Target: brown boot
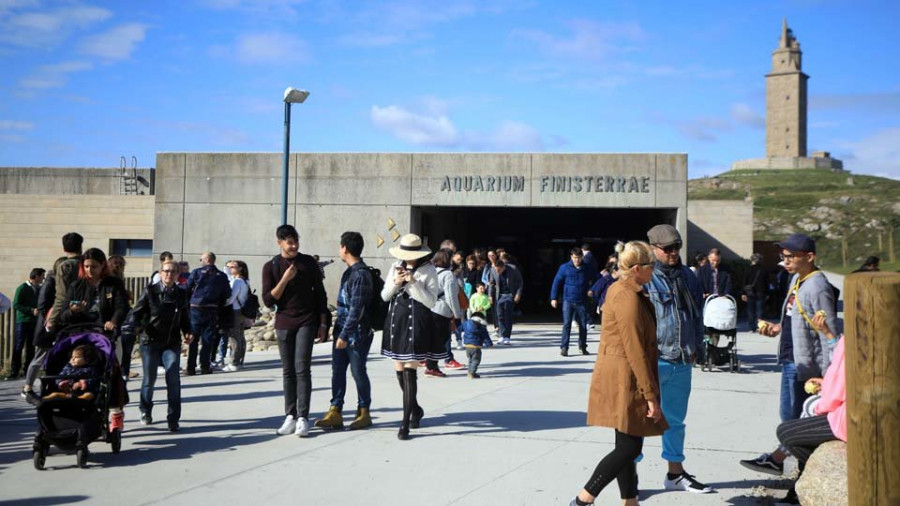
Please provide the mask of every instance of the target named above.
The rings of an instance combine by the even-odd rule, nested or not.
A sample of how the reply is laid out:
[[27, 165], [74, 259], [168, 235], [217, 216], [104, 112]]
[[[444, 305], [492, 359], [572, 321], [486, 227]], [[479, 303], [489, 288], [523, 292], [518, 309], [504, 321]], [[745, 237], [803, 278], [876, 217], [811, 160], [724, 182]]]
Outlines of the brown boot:
[[342, 411], [335, 406], [330, 406], [328, 411], [324, 417], [316, 421], [314, 425], [317, 427], [325, 429], [339, 429], [343, 428]]
[[369, 408], [358, 408], [356, 413], [356, 417], [353, 422], [350, 423], [349, 428], [351, 430], [355, 430], [362, 429], [368, 427], [372, 425]]

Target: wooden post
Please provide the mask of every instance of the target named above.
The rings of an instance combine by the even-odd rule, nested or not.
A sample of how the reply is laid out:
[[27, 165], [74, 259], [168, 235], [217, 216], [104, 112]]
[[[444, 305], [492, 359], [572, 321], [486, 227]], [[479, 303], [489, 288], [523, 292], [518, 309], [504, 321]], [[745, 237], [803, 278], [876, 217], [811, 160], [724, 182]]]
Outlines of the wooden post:
[[900, 317], [900, 274], [887, 272], [853, 274], [846, 277], [844, 287], [847, 406], [848, 480], [849, 504], [861, 506], [900, 505]]

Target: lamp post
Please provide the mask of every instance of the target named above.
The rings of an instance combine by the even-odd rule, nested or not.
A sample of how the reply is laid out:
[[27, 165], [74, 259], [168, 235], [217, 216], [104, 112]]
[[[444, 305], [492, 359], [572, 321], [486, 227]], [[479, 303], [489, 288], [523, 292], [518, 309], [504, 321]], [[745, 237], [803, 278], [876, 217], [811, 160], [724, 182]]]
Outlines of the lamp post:
[[284, 127], [284, 142], [283, 165], [282, 197], [281, 216], [283, 225], [287, 223], [288, 188], [289, 172], [290, 129], [291, 115], [291, 103], [303, 103], [309, 95], [309, 92], [305, 90], [299, 90], [289, 86], [284, 93], [285, 112]]

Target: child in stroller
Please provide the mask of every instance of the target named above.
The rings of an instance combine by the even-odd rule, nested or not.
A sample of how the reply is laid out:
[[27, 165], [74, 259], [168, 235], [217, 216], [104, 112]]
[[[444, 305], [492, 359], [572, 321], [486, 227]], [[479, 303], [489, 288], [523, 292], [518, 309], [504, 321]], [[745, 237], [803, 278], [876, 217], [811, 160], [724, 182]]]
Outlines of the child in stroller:
[[44, 400], [49, 400], [68, 397], [76, 397], [83, 400], [93, 400], [99, 387], [100, 370], [97, 364], [98, 360], [96, 349], [90, 344], [82, 344], [73, 349], [70, 359], [59, 375], [67, 378], [57, 380], [56, 385], [59, 390], [48, 395]]

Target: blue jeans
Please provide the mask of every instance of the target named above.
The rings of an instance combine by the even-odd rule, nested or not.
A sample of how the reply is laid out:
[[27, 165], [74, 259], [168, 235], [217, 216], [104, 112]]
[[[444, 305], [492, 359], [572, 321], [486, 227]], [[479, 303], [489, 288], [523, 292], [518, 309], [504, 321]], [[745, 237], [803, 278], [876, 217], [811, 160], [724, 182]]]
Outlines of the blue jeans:
[[661, 396], [661, 408], [669, 427], [664, 433], [662, 439], [662, 458], [667, 461], [675, 463], [684, 461], [685, 421], [691, 389], [692, 364], [676, 363], [659, 360], [658, 366]]
[[187, 367], [189, 371], [195, 370], [197, 357], [197, 348], [200, 344], [199, 357], [200, 366], [202, 370], [207, 370], [210, 368], [211, 360], [215, 355], [218, 333], [217, 327], [218, 317], [216, 309], [211, 309], [191, 308], [190, 313], [190, 318], [194, 339], [190, 348]]
[[141, 345], [143, 368], [143, 374], [140, 398], [140, 410], [142, 414], [152, 416], [154, 386], [157, 378], [157, 369], [162, 362], [165, 373], [168, 409], [167, 418], [169, 422], [178, 422], [181, 416], [180, 365], [180, 346], [174, 347], [166, 347], [159, 345], [146, 343]]
[[748, 321], [748, 326], [750, 330], [756, 329], [757, 320], [763, 319], [765, 297], [748, 296], [746, 303], [746, 309]]
[[575, 302], [563, 301], [562, 309], [563, 315], [563, 322], [561, 348], [568, 349], [569, 345], [573, 316], [579, 327], [579, 335], [578, 342], [579, 348], [586, 348], [588, 317], [588, 313], [584, 302]]
[[332, 394], [331, 405], [342, 410], [347, 387], [347, 380], [346, 376], [348, 365], [355, 381], [358, 397], [358, 408], [369, 408], [371, 403], [371, 386], [367, 371], [367, 359], [373, 339], [374, 333], [369, 331], [368, 336], [362, 339], [358, 338], [351, 338], [347, 347], [343, 349], [332, 348]]
[[[20, 368], [24, 372], [24, 368], [32, 361], [35, 355], [35, 349], [33, 342], [35, 322], [16, 322], [14, 330], [14, 346], [10, 372], [10, 376], [18, 376]], [[23, 368], [22, 356], [24, 350], [26, 357]]]
[[496, 308], [499, 331], [499, 335], [501, 339], [506, 338], [510, 338], [512, 330], [515, 305], [513, 296], [510, 294], [502, 294], [497, 301]]
[[803, 404], [807, 397], [804, 387], [803, 382], [799, 381], [795, 362], [782, 362], [782, 369], [780, 399], [780, 417], [782, 422], [799, 418], [802, 412]]
[[122, 362], [121, 367], [123, 377], [127, 384], [129, 377], [131, 363], [131, 359], [134, 346], [136, 342], [136, 335], [132, 332], [124, 332], [120, 334], [120, 338], [122, 349]]

